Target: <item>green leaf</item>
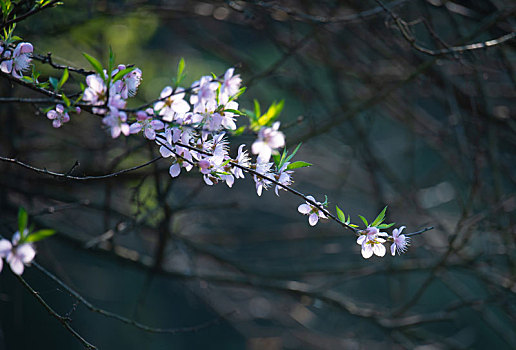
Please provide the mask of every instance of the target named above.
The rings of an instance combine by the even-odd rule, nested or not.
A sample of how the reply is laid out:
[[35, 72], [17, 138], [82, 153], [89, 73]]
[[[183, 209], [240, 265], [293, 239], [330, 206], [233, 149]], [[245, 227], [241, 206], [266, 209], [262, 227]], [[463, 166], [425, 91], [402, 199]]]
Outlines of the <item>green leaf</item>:
[[261, 113], [260, 106], [258, 100], [254, 99], [254, 114], [257, 120], [261, 115]]
[[365, 225], [367, 228], [369, 225], [367, 221], [363, 216], [359, 215], [358, 215]]
[[383, 222], [383, 220], [384, 220], [387, 207], [387, 205], [380, 213], [376, 218], [371, 224], [370, 226], [373, 227], [375, 227]]
[[224, 167], [225, 166], [231, 162], [231, 159], [230, 159], [226, 160], [226, 161], [222, 163], [220, 167]]
[[53, 235], [57, 232], [56, 231], [52, 229], [43, 229], [35, 232], [34, 232], [27, 237], [26, 242], [36, 242]]
[[273, 102], [273, 104], [271, 105], [266, 113], [258, 118], [258, 123], [260, 126], [264, 126], [269, 125], [278, 117], [282, 110], [284, 105], [284, 100], [281, 100], [279, 103]]
[[287, 159], [286, 157], [286, 162], [290, 161], [292, 159], [299, 149], [301, 147], [302, 143], [299, 143], [298, 145], [290, 156], [289, 155]]
[[112, 50], [111, 45], [109, 48], [109, 53], [108, 68], [108, 72], [107, 72], [108, 77], [110, 77], [115, 65], [115, 56]]
[[228, 102], [235, 100], [240, 96], [246, 91], [246, 87], [241, 87], [243, 88], [240, 88], [238, 92], [229, 98]]
[[[283, 150], [281, 157], [280, 157], [278, 162], [276, 164], [278, 170], [282, 168], [285, 162], [286, 158], [288, 154], [288, 152], [286, 146]], [[278, 154], [279, 156], [279, 153]]]
[[336, 207], [337, 215], [339, 219], [342, 223], [346, 223], [346, 217], [343, 211], [337, 206]]
[[137, 68], [135, 67], [128, 67], [130, 68], [126, 68], [120, 71], [113, 77], [112, 81], [113, 83], [121, 79], [127, 74], [131, 72]]
[[299, 168], [308, 167], [312, 165], [312, 164], [302, 161], [297, 161], [292, 163], [287, 166], [287, 170], [291, 170]]
[[26, 229], [28, 221], [28, 215], [26, 211], [23, 207], [21, 207], [19, 208], [18, 217], [18, 231], [20, 234], [23, 239], [24, 230]]
[[277, 169], [280, 169], [281, 159], [280, 155], [278, 154], [280, 153], [273, 153], [272, 156], [273, 159]]
[[56, 89], [59, 90], [60, 90], [63, 85], [65, 84], [69, 77], [69, 73], [68, 68], [65, 68], [65, 69], [62, 76], [57, 85]]
[[240, 127], [239, 128], [232, 132], [232, 134], [236, 136], [240, 135], [245, 131], [246, 127], [245, 125]]
[[105, 78], [104, 76], [102, 64], [96, 59], [93, 57], [85, 53], [83, 53], [83, 56], [87, 59], [90, 64], [94, 69], [103, 79]]
[[395, 223], [392, 223], [388, 224], [381, 224], [378, 226], [376, 227], [379, 229], [386, 229], [392, 227], [394, 224], [395, 226]]
[[57, 78], [53, 77], [49, 77], [49, 81], [52, 86], [56, 91], [57, 89], [57, 87], [59, 83], [59, 80]]
[[67, 107], [70, 107], [71, 103], [68, 97], [63, 93], [62, 96], [62, 98], [64, 102]]
[[178, 87], [181, 83], [182, 81], [185, 77], [184, 71], [185, 67], [185, 63], [184, 58], [181, 58], [178, 64], [177, 73], [175, 81], [175, 86]]
[[238, 110], [232, 109], [224, 109], [225, 113], [226, 111], [228, 112], [236, 114], [241, 116], [245, 116], [245, 113], [242, 112]]

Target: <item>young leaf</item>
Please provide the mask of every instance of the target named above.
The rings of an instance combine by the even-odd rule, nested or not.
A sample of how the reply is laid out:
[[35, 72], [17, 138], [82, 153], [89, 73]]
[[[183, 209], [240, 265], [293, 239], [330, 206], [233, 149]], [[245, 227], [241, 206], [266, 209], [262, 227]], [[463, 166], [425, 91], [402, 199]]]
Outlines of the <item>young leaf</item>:
[[337, 215], [339, 219], [342, 223], [346, 223], [346, 217], [343, 211], [337, 206], [336, 207]]
[[232, 109], [224, 109], [224, 111], [225, 111], [236, 114], [241, 116], [245, 116], [245, 113], [242, 112], [238, 110]]
[[246, 87], [241, 87], [243, 88], [240, 88], [238, 92], [234, 95], [229, 98], [228, 102], [235, 100], [246, 91]]
[[56, 90], [58, 89], [57, 87], [59, 83], [58, 79], [54, 77], [49, 77], [49, 81], [53, 88]]
[[25, 229], [26, 229], [28, 221], [28, 215], [26, 211], [23, 207], [21, 207], [19, 208], [18, 217], [18, 231], [23, 239], [23, 234]]
[[292, 159], [299, 149], [301, 147], [302, 143], [299, 143], [298, 145], [290, 156], [288, 156], [288, 159], [287, 157], [286, 162], [290, 161]]
[[254, 99], [254, 114], [256, 119], [257, 119], [261, 116], [261, 112], [260, 107], [258, 100]]
[[287, 170], [291, 170], [304, 167], [308, 167], [312, 165], [313, 164], [302, 161], [297, 161], [292, 163], [287, 166]]
[[240, 127], [239, 128], [232, 132], [232, 134], [236, 136], [240, 135], [245, 131], [246, 127], [245, 125]]
[[68, 68], [65, 68], [65, 69], [62, 76], [57, 85], [56, 89], [59, 90], [60, 90], [63, 85], [65, 84], [69, 77], [69, 73]]
[[[280, 158], [279, 159], [279, 161], [275, 163], [277, 168], [277, 169], [281, 169], [283, 166], [285, 162], [286, 157], [288, 153], [287, 148], [286, 150], [286, 146], [283, 150], [283, 151]], [[278, 155], [279, 156], [279, 152]]]
[[281, 163], [281, 158], [279, 154], [280, 153], [274, 153], [273, 152], [272, 157], [274, 161], [274, 163], [279, 170]]
[[259, 126], [264, 126], [269, 125], [278, 117], [282, 110], [284, 105], [284, 100], [282, 100], [278, 103], [274, 102], [273, 103], [265, 114], [259, 117], [258, 122]]
[[392, 227], [394, 224], [395, 226], [395, 223], [391, 223], [389, 224], [380, 224], [378, 227], [378, 229], [386, 229]]
[[57, 232], [56, 231], [52, 229], [43, 229], [35, 232], [34, 232], [27, 237], [26, 242], [36, 242], [53, 235]]
[[178, 64], [176, 80], [175, 83], [176, 87], [180, 85], [185, 76], [184, 73], [185, 63], [184, 58], [181, 58]]
[[130, 68], [126, 68], [120, 71], [113, 77], [112, 81], [113, 83], [119, 80], [125, 76], [127, 74], [131, 72], [137, 68], [135, 67], [128, 67]]
[[367, 228], [369, 225], [367, 221], [363, 216], [359, 215], [358, 215], [365, 225]]
[[87, 59], [90, 64], [99, 75], [104, 79], [103, 68], [101, 64], [98, 60], [91, 56], [85, 53], [83, 53], [83, 56]]
[[386, 214], [387, 205], [380, 213], [373, 222], [372, 222], [370, 226], [373, 227], [375, 227], [382, 223], [385, 217], [385, 212]]
[[63, 93], [62, 96], [62, 98], [64, 102], [67, 107], [70, 107], [71, 103], [67, 96]]
[[108, 77], [110, 77], [115, 65], [115, 56], [112, 50], [111, 45], [109, 48], [109, 53], [108, 70]]

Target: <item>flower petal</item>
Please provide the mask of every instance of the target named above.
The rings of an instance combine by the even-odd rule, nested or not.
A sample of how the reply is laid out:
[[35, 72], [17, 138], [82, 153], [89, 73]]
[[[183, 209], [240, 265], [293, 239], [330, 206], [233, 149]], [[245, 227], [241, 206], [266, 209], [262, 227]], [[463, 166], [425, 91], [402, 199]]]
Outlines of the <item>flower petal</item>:
[[11, 259], [8, 260], [11, 269], [15, 274], [20, 275], [23, 273], [24, 269], [24, 265], [23, 263], [17, 256], [13, 255], [12, 254]]
[[369, 245], [365, 244], [367, 245], [362, 245], [362, 249], [361, 252], [362, 256], [366, 259], [368, 259], [373, 255], [373, 251], [371, 247], [371, 245]]
[[30, 263], [34, 258], [36, 254], [35, 250], [31, 244], [22, 244], [16, 248], [16, 254], [20, 260], [24, 263]]
[[312, 213], [309, 217], [309, 223], [311, 226], [315, 226], [317, 224], [319, 217], [316, 213]]
[[3, 240], [0, 240], [0, 258], [4, 258], [8, 255], [12, 248], [12, 246], [11, 242], [5, 239], [1, 239]]

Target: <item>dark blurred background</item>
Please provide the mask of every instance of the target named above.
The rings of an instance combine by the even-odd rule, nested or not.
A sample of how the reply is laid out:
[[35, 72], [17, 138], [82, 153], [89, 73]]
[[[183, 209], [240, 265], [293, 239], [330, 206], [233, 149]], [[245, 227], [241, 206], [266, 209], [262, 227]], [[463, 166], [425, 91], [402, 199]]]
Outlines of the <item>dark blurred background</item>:
[[[27, 268], [23, 278], [61, 314], [69, 313], [76, 331], [101, 349], [516, 349], [516, 254], [515, 249], [516, 221], [516, 39], [484, 49], [439, 54], [439, 50], [497, 39], [515, 31], [516, 3], [499, 0], [452, 1], [440, 0], [384, 1], [391, 14], [375, 1], [65, 1], [61, 7], [44, 11], [19, 24], [17, 34], [33, 44], [37, 53], [51, 52], [56, 63], [88, 68], [83, 51], [105, 61], [110, 45], [119, 63], [134, 64], [143, 71], [143, 81], [131, 107], [155, 99], [163, 87], [172, 83], [180, 57], [186, 59], [186, 85], [209, 73], [220, 74], [235, 65], [248, 89], [240, 99], [241, 107], [251, 109], [254, 97], [264, 106], [285, 98], [281, 122], [290, 149], [303, 142], [297, 158], [315, 165], [295, 172], [295, 188], [322, 201], [327, 194], [331, 211], [337, 205], [358, 222], [357, 214], [372, 218], [388, 204], [388, 220], [413, 231], [432, 225], [435, 229], [415, 238], [404, 256], [362, 259], [355, 237], [333, 222], [322, 222], [312, 229], [296, 209], [301, 200], [283, 191], [278, 199], [271, 190], [258, 197], [249, 175], [229, 189], [223, 184], [208, 188], [196, 170], [171, 180], [167, 160], [109, 180], [83, 182], [65, 181], [35, 173], [12, 164], [0, 163], [0, 222], [3, 237], [15, 231], [18, 206], [24, 205], [36, 226], [55, 228], [59, 234], [37, 245], [37, 261], [95, 305], [156, 327], [169, 328], [198, 325], [211, 320], [219, 321], [194, 333], [151, 334], [89, 311], [37, 269]], [[156, 146], [136, 136], [113, 140], [103, 129], [99, 118], [84, 112], [56, 131], [38, 106], [0, 103], [0, 154], [64, 174], [78, 161], [74, 175], [100, 175], [143, 163], [158, 154]], [[5, 268], [0, 275], [0, 349], [81, 349], [82, 345], [51, 317]], [[1, 79], [0, 96], [39, 96]], [[241, 142], [251, 146], [253, 134], [232, 137], [233, 153]], [[44, 78], [62, 74], [38, 62]], [[71, 90], [84, 78], [72, 75]]]

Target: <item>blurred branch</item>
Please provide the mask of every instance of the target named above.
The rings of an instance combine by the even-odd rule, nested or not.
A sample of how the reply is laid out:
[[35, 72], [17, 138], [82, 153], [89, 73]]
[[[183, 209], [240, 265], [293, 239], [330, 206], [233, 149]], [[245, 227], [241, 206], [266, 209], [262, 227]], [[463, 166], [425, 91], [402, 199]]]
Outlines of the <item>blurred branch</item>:
[[32, 58], [41, 62], [44, 64], [48, 64], [52, 67], [56, 69], [62, 70], [67, 69], [72, 72], [73, 72], [86, 76], [91, 74], [95, 74], [95, 71], [89, 71], [82, 68], [77, 68], [69, 66], [61, 65], [54, 62], [52, 58], [52, 54], [53, 53], [49, 52], [44, 56], [44, 55], [37, 54], [32, 57]]
[[[382, 12], [383, 10], [381, 6], [368, 10], [357, 13], [358, 14], [331, 17], [310, 15], [278, 4], [273, 2], [259, 1], [251, 1], [250, 3], [255, 6], [274, 11], [280, 11], [286, 14], [296, 20], [309, 22], [317, 24], [343, 23], [354, 22], [372, 17]], [[240, 4], [238, 4], [234, 1], [227, 1], [228, 5], [233, 9], [239, 12], [243, 11]], [[388, 6], [393, 8], [403, 4], [409, 0], [397, 0], [389, 3]]]
[[12, 24], [19, 22], [26, 19], [31, 16], [36, 14], [44, 10], [55, 6], [58, 5], [60, 0], [51, 0], [50, 2], [40, 7], [33, 8], [33, 9], [25, 13], [10, 20], [6, 21], [1, 24], [0, 25], [0, 29], [6, 28]]
[[88, 342], [76, 331], [70, 326], [71, 318], [61, 316], [48, 305], [40, 295], [37, 291], [36, 291], [26, 282], [24, 278], [19, 275], [14, 274], [21, 283], [36, 299], [47, 311], [51, 315], [55, 318], [77, 339], [81, 342], [84, 348], [92, 350], [96, 350], [98, 348]]
[[[438, 50], [433, 50], [420, 45], [417, 41], [416, 37], [413, 34], [407, 22], [402, 19], [402, 18], [389, 8], [380, 0], [375, 0], [392, 19], [402, 34], [404, 38], [412, 47], [418, 51], [431, 56], [439, 56], [451, 53], [457, 53], [491, 47], [501, 44], [512, 39], [516, 38], [516, 32], [512, 32], [495, 39], [483, 42], [480, 42], [462, 46], [456, 46]], [[430, 33], [435, 37], [435, 32], [430, 29]], [[432, 28], [428, 26], [427, 28]]]
[[196, 332], [215, 324], [234, 313], [232, 312], [220, 316], [212, 320], [193, 326], [174, 328], [158, 328], [149, 326], [128, 318], [124, 317], [120, 315], [97, 307], [88, 301], [81, 295], [43, 267], [35, 261], [31, 264], [56, 283], [79, 302], [92, 312], [98, 313], [108, 318], [111, 318], [130, 325], [147, 332], [152, 333], [158, 333], [177, 334], [191, 332]]
[[21, 162], [14, 158], [9, 158], [0, 156], [0, 161], [2, 161], [16, 164], [28, 169], [36, 172], [42, 174], [60, 178], [75, 180], [96, 180], [109, 178], [113, 177], [139, 169], [147, 166], [161, 159], [161, 156], [155, 158], [143, 164], [111, 173], [103, 175], [93, 176], [73, 176], [68, 173], [59, 173], [35, 167], [31, 165]]

